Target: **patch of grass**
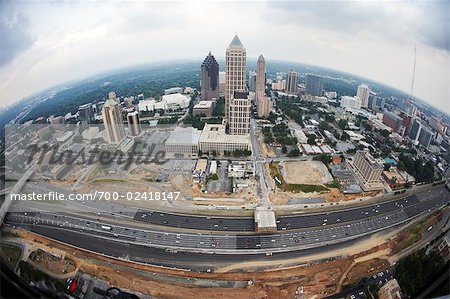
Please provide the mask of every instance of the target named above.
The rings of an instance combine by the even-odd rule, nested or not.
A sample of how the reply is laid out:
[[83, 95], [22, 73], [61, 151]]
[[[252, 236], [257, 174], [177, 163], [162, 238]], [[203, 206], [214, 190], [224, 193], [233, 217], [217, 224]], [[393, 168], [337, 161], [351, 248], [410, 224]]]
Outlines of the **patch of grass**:
[[123, 182], [127, 182], [126, 180], [118, 179], [107, 178], [105, 179], [96, 179], [91, 182], [96, 183], [106, 183]]
[[319, 192], [329, 191], [329, 189], [321, 185], [300, 184], [299, 184], [287, 184], [284, 186], [285, 190], [293, 192], [302, 192], [306, 193]]
[[278, 162], [274, 162], [269, 164], [270, 175], [275, 179], [276, 177], [281, 183], [276, 182], [283, 191], [288, 191], [296, 193], [299, 192], [309, 193], [316, 192], [322, 192], [329, 191], [329, 189], [321, 185], [303, 184], [289, 184], [285, 182], [279, 168], [279, 164]]

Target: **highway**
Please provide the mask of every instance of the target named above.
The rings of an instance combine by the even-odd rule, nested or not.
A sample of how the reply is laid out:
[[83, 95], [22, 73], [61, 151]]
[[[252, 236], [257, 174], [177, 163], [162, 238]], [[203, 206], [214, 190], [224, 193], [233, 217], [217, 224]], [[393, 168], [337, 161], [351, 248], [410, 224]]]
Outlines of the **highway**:
[[[193, 232], [189, 230], [182, 229], [177, 232], [172, 229], [165, 230], [162, 225], [145, 228], [122, 224], [115, 224], [111, 221], [94, 220], [67, 215], [35, 212], [11, 213], [7, 215], [6, 222], [12, 225], [24, 226], [34, 231], [44, 229], [49, 230], [56, 229], [75, 232], [88, 236], [89, 235], [120, 242], [176, 251], [224, 254], [258, 254], [270, 252], [284, 252], [301, 250], [348, 241], [404, 223], [419, 215], [431, 212], [449, 202], [450, 194], [444, 187], [437, 186], [432, 191], [381, 204], [325, 213], [310, 214], [278, 218], [279, 232], [272, 234], [244, 234], [227, 232], [207, 231], [208, 227], [203, 226], [203, 231]], [[204, 223], [211, 224], [217, 221], [225, 221], [220, 224], [223, 230], [226, 225], [237, 224], [236, 228], [242, 227], [241, 221], [248, 223], [250, 218], [220, 218], [191, 216], [188, 222], [182, 224], [196, 227]], [[156, 218], [167, 219], [183, 217], [181, 215], [158, 213], [152, 213], [150, 219]]]
[[[384, 214], [389, 217], [389, 213], [403, 210], [405, 218], [413, 215], [417, 205], [430, 199], [435, 198], [449, 199], [450, 193], [443, 185], [434, 186], [434, 189], [408, 196], [404, 198], [386, 202], [359, 207], [348, 208], [331, 212], [315, 213], [281, 217], [277, 217], [277, 230], [284, 230], [311, 228], [319, 226], [328, 226], [355, 220], [373, 217], [377, 217]], [[255, 230], [253, 217], [214, 217], [188, 215], [139, 210], [134, 217], [134, 220], [154, 225], [168, 226], [180, 228], [215, 231], [246, 232]]]

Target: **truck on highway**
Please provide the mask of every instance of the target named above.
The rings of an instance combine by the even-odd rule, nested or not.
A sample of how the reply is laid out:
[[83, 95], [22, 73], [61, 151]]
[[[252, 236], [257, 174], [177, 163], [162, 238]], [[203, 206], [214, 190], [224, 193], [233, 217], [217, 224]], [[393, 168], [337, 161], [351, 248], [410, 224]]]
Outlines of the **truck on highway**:
[[107, 231], [111, 231], [111, 227], [106, 225], [102, 225], [101, 227], [102, 229]]

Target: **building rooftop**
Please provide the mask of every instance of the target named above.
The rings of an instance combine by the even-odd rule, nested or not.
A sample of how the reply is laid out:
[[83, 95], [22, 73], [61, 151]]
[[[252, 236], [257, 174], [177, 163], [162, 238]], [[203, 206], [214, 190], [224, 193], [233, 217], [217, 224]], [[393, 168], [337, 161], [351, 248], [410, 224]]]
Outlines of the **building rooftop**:
[[201, 131], [196, 129], [192, 127], [182, 128], [184, 127], [176, 127], [175, 129], [169, 136], [165, 142], [166, 146], [168, 144], [183, 144], [185, 145], [198, 144], [201, 135]]
[[205, 109], [209, 108], [213, 105], [214, 101], [201, 101], [197, 103], [194, 107], [194, 109]]
[[200, 138], [200, 142], [221, 143], [249, 143], [250, 141], [249, 136], [243, 135], [229, 135], [225, 133], [225, 126], [221, 124], [206, 124], [201, 134]]
[[243, 45], [237, 35], [238, 34], [236, 34], [230, 44], [230, 46], [240, 46], [242, 47]]

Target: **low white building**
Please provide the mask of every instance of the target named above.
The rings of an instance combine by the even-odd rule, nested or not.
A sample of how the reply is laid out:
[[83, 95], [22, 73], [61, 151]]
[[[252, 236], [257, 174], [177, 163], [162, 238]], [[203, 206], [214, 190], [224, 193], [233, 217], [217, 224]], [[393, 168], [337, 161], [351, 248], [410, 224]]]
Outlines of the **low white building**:
[[180, 127], [176, 127], [175, 129], [169, 136], [165, 142], [165, 150], [167, 155], [174, 156], [183, 156], [192, 157], [198, 155], [199, 147], [199, 142], [201, 131], [196, 129], [192, 127], [184, 128]]
[[147, 99], [139, 102], [138, 105], [139, 111], [153, 111], [162, 109], [163, 110], [170, 110], [168, 109], [175, 110], [181, 109], [183, 110], [188, 108], [192, 97], [178, 93], [173, 94], [163, 95], [161, 101], [157, 101], [154, 99]]
[[216, 151], [218, 154], [222, 154], [226, 151], [232, 152], [236, 150], [251, 150], [251, 143], [249, 135], [229, 135], [225, 133], [225, 126], [221, 124], [206, 124], [202, 132], [200, 137], [199, 144], [200, 151], [204, 153]]
[[348, 108], [359, 109], [361, 108], [361, 99], [358, 97], [342, 96], [340, 106], [344, 108]]

